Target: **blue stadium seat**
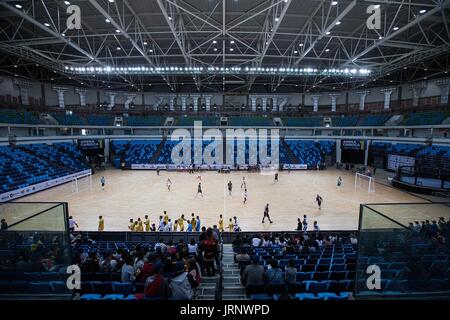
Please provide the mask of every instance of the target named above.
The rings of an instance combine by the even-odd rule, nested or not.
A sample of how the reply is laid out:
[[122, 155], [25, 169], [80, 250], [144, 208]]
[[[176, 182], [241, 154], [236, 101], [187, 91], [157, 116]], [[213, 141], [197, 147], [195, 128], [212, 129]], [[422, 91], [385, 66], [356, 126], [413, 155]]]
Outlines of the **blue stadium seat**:
[[102, 297], [102, 295], [100, 294], [84, 294], [80, 296], [80, 300], [100, 300]]
[[119, 294], [128, 295], [133, 293], [134, 289], [133, 285], [130, 283], [113, 282], [113, 284], [114, 292]]
[[71, 292], [67, 287], [67, 286], [66, 282], [62, 281], [51, 281], [50, 284], [53, 289], [54, 293], [59, 294], [65, 293], [69, 293]]
[[112, 282], [105, 282], [93, 281], [92, 283], [93, 287], [93, 291], [96, 293], [105, 294], [109, 294], [114, 292], [114, 289], [112, 285]]
[[53, 289], [48, 282], [30, 282], [29, 285], [29, 289], [32, 294], [49, 294], [53, 293]]
[[321, 282], [317, 281], [308, 281], [308, 286], [307, 288], [310, 293], [318, 294], [320, 292], [326, 292], [328, 289], [328, 282], [326, 281]]
[[290, 283], [287, 285], [287, 289], [289, 293], [295, 294], [296, 293], [302, 293], [307, 292], [306, 283], [304, 282], [296, 282], [294, 283]]
[[250, 300], [274, 300], [274, 297], [270, 294], [251, 294], [250, 296]]

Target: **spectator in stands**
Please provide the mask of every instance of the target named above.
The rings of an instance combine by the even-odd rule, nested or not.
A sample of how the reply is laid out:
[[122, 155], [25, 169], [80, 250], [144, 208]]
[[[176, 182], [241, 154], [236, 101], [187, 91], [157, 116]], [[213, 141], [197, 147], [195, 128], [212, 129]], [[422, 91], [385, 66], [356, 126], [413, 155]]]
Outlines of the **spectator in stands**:
[[200, 268], [198, 264], [195, 259], [196, 258], [191, 258], [193, 259], [189, 259], [187, 263], [187, 270], [192, 277], [195, 281], [195, 283], [193, 287], [194, 289], [198, 287], [201, 283], [202, 279], [201, 278], [201, 273]]
[[139, 273], [142, 269], [144, 265], [144, 252], [142, 251], [138, 251], [140, 252], [135, 253], [136, 256], [134, 260], [134, 266], [133, 264], [135, 274]]
[[84, 261], [81, 267], [81, 270], [84, 272], [99, 272], [100, 270], [100, 261], [96, 251], [91, 251], [88, 258]]
[[300, 218], [298, 218], [297, 221], [297, 226], [296, 231], [301, 231], [303, 230], [303, 226], [302, 222]]
[[74, 232], [75, 231], [75, 227], [79, 228], [78, 227], [78, 224], [77, 223], [73, 218], [71, 215], [69, 218], [69, 230], [70, 232]]
[[247, 291], [249, 285], [257, 286], [258, 285], [264, 285], [265, 281], [265, 270], [263, 266], [259, 265], [259, 256], [255, 255], [252, 259], [252, 263], [245, 268], [242, 274], [241, 281], [242, 285], [246, 287]]
[[241, 247], [243, 244], [243, 242], [239, 234], [238, 234], [234, 240], [233, 241], [233, 247]]
[[196, 286], [196, 281], [190, 272], [187, 271], [187, 269], [182, 261], [180, 261], [175, 264], [175, 271], [170, 282], [170, 288], [172, 293], [172, 297], [179, 299], [188, 300], [192, 299], [193, 295], [193, 290]]
[[155, 245], [155, 251], [156, 251], [160, 250], [163, 254], [164, 253], [167, 251], [167, 247], [166, 244], [165, 244], [163, 239], [161, 238]]
[[247, 253], [241, 248], [240, 252], [235, 256], [235, 261], [239, 263], [240, 262], [246, 262], [250, 261], [251, 258], [249, 254]]
[[351, 244], [356, 245], [358, 241], [356, 235], [352, 234], [350, 236], [350, 240]]
[[266, 278], [269, 285], [272, 284], [279, 284], [284, 283], [283, 272], [278, 266], [278, 261], [274, 259], [272, 259], [270, 263], [270, 268], [266, 272]]
[[188, 245], [188, 250], [189, 254], [196, 254], [198, 249], [198, 245], [196, 243], [194, 238], [193, 237], [190, 241], [190, 243]]
[[158, 298], [167, 299], [171, 296], [170, 286], [168, 280], [163, 276], [162, 271], [161, 264], [157, 263], [154, 269], [154, 273], [147, 277], [145, 281], [145, 285], [144, 294], [145, 298]]
[[217, 225], [213, 225], [213, 228], [212, 229], [214, 238], [218, 241], [220, 241], [220, 232], [218, 228], [217, 229]]
[[261, 245], [262, 241], [259, 236], [255, 234], [252, 239], [252, 246], [255, 247], [259, 247]]
[[294, 260], [292, 259], [290, 259], [286, 268], [285, 269], [285, 274], [284, 278], [287, 283], [292, 283], [296, 282], [296, 280], [297, 268], [295, 267]]
[[199, 237], [199, 242], [204, 242], [202, 241], [206, 240], [206, 228], [204, 225], [201, 229], [201, 233]]
[[128, 256], [125, 261], [124, 265], [122, 266], [121, 275], [121, 281], [124, 282], [133, 282], [135, 279], [135, 271], [133, 265], [133, 260], [132, 256]]
[[262, 241], [261, 246], [264, 247], [268, 247], [272, 246], [272, 243], [268, 235], [264, 235], [262, 238]]
[[216, 257], [217, 253], [217, 240], [214, 238], [213, 233], [211, 228], [208, 228], [206, 232], [206, 238], [207, 239], [202, 242], [204, 266], [206, 270], [208, 276], [215, 276], [215, 270], [214, 261]]
[[1, 219], [1, 224], [0, 231], [6, 231], [8, 229], [8, 225], [5, 219]]
[[104, 272], [116, 272], [117, 262], [115, 255], [111, 252], [109, 252], [106, 257], [101, 263], [101, 271]]

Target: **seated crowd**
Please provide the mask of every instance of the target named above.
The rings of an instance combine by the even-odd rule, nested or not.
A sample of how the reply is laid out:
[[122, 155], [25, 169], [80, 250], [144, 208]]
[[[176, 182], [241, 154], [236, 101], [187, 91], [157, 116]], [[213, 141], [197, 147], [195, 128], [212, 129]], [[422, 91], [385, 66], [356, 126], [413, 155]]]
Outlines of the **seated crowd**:
[[[241, 282], [246, 288], [247, 296], [254, 298], [261, 294], [278, 295], [278, 299], [293, 299], [297, 293], [304, 294], [318, 293], [311, 288], [310, 282], [334, 280], [342, 280], [341, 282], [334, 281], [333, 285], [338, 285], [331, 289], [335, 299], [349, 298], [348, 292], [353, 291], [352, 285], [355, 271], [356, 253], [356, 246], [357, 240], [354, 234], [347, 234], [343, 233], [336, 235], [316, 232], [312, 234], [303, 233], [292, 236], [283, 233], [258, 235], [243, 238], [237, 237], [233, 244], [235, 255], [235, 261], [239, 264], [241, 271]], [[340, 271], [344, 271], [341, 279], [329, 279], [328, 271], [332, 269], [332, 263], [334, 256], [339, 257]], [[311, 274], [316, 271], [321, 278]], [[327, 271], [326, 278], [321, 276]], [[343, 293], [347, 295], [338, 295]]]
[[[86, 245], [86, 241], [78, 235], [73, 241], [75, 251], [74, 262], [81, 267], [82, 279], [81, 293], [90, 293], [88, 284], [84, 282], [94, 273], [103, 273], [120, 274], [120, 282], [133, 284], [135, 290], [134, 295], [136, 299], [192, 299], [195, 294], [195, 289], [201, 284], [202, 275], [215, 276], [219, 254], [219, 241], [220, 233], [215, 229], [203, 227], [203, 231], [200, 236], [198, 243], [192, 238], [188, 244], [181, 240], [177, 243], [165, 242], [162, 238], [155, 244], [142, 243], [129, 247], [118, 248], [101, 253], [93, 248], [95, 244]], [[88, 291], [83, 291], [83, 287], [87, 287]]]

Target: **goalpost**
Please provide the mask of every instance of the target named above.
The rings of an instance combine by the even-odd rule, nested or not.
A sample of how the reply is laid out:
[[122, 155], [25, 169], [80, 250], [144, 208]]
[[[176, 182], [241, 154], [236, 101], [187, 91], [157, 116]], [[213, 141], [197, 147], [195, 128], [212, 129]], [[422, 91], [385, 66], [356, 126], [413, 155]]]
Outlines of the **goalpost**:
[[358, 188], [368, 189], [366, 190], [369, 192], [375, 192], [374, 183], [374, 178], [370, 176], [365, 175], [357, 172], [356, 174], [355, 172], [355, 189]]
[[[78, 193], [79, 191], [79, 180], [84, 180], [82, 179], [88, 178], [88, 181], [87, 181], [89, 185], [88, 185], [90, 190], [92, 190], [92, 174], [87, 175], [89, 176], [84, 176], [80, 178], [76, 177], [75, 176], [72, 180], [71, 178], [71, 192], [74, 193]], [[84, 183], [83, 186], [85, 185]]]

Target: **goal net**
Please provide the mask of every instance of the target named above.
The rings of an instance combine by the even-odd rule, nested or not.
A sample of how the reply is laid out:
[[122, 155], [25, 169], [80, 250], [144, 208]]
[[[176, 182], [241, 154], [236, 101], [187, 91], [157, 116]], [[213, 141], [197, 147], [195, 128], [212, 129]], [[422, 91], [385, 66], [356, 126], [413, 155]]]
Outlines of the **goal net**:
[[92, 188], [92, 175], [88, 175], [90, 176], [86, 176], [79, 178], [75, 177], [72, 179], [71, 180], [71, 193], [78, 193], [81, 191], [83, 191], [89, 189], [91, 190]]
[[370, 176], [365, 175], [360, 173], [355, 173], [355, 188], [360, 188], [368, 191], [369, 192], [375, 192], [374, 183], [374, 178]]

